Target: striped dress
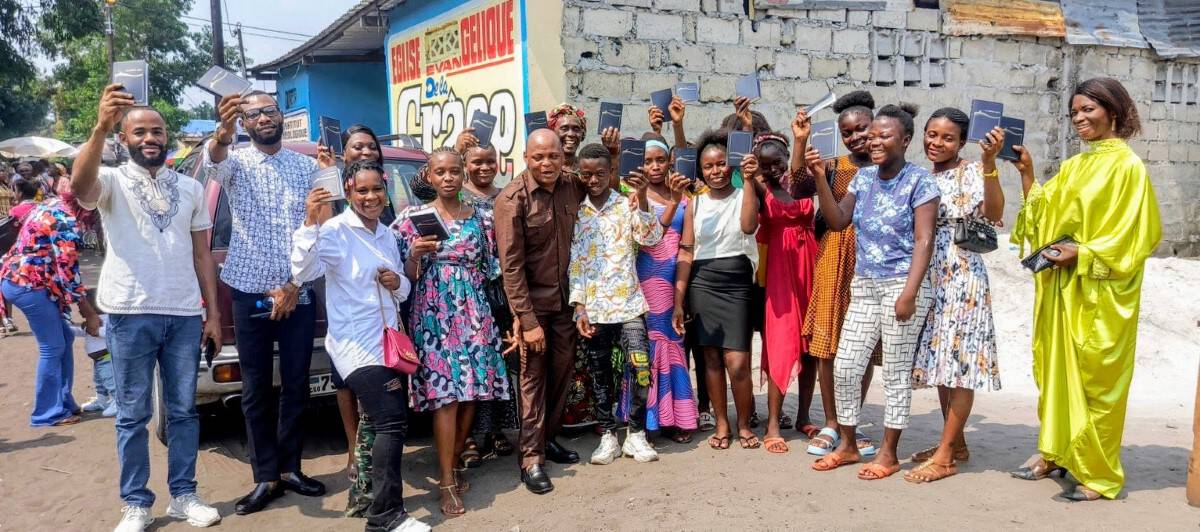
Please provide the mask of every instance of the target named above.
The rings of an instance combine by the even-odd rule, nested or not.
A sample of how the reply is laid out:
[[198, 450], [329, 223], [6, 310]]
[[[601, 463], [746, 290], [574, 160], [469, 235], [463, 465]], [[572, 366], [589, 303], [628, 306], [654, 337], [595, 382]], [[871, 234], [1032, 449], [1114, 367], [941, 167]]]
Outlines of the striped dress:
[[[637, 270], [642, 290], [649, 306], [646, 322], [650, 343], [652, 374], [647, 403], [646, 430], [653, 431], [666, 427], [674, 427], [685, 430], [696, 430], [698, 412], [683, 344], [683, 338], [674, 331], [671, 322], [673, 308], [676, 261], [687, 202], [686, 198], [678, 206], [671, 224], [658, 244], [640, 249], [637, 259]], [[620, 415], [628, 411], [628, 385], [623, 385]], [[666, 207], [651, 200], [651, 206], [657, 217], [661, 216]], [[622, 382], [627, 384], [631, 375], [625, 375]]]

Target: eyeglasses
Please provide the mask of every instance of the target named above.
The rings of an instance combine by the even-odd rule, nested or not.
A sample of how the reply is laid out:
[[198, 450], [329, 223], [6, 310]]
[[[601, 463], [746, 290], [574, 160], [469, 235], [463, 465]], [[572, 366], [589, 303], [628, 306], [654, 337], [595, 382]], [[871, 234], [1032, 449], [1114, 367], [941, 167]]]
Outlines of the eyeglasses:
[[273, 116], [278, 114], [279, 110], [278, 106], [272, 105], [248, 110], [243, 113], [244, 118], [251, 121], [257, 120], [260, 116], [264, 114]]

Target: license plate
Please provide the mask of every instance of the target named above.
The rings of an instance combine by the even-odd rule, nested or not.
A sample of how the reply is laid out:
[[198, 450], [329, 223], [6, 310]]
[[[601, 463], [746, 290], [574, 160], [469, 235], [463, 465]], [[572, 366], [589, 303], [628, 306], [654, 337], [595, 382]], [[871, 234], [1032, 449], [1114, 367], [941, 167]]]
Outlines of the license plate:
[[326, 374], [314, 375], [310, 376], [309, 386], [310, 388], [310, 396], [316, 396], [327, 395], [335, 393], [336, 391], [332, 382], [331, 374]]

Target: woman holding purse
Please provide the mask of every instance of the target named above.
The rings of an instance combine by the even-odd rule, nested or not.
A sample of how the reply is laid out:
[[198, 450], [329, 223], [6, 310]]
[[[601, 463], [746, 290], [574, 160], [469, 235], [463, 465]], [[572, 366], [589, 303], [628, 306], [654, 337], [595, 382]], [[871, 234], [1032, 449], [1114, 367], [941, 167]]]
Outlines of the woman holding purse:
[[460, 474], [466, 470], [459, 460], [472, 424], [476, 401], [508, 400], [509, 385], [500, 337], [485, 291], [487, 281], [500, 276], [491, 209], [459, 199], [465, 175], [463, 156], [450, 148], [438, 148], [429, 156], [426, 174], [438, 197], [423, 210], [434, 209], [443, 224], [447, 239], [439, 241], [433, 236], [422, 236], [411, 218], [419, 208], [411, 207], [401, 214], [397, 229], [401, 257], [405, 257], [405, 273], [414, 285], [411, 326], [421, 364], [413, 376], [412, 404], [417, 411], [434, 411], [434, 433], [440, 466], [441, 510], [449, 519], [466, 513], [460, 495], [470, 489]]
[[313, 188], [306, 201], [306, 223], [293, 234], [292, 273], [297, 282], [310, 282], [322, 276], [326, 277], [326, 313], [328, 325], [325, 347], [334, 365], [375, 425], [372, 478], [376, 496], [367, 512], [368, 528], [428, 532], [429, 526], [407, 515], [402, 498], [401, 460], [407, 427], [407, 376], [385, 365], [384, 340], [386, 330], [398, 328], [397, 305], [409, 295], [411, 284], [399, 273], [401, 258], [391, 231], [379, 220], [387, 201], [383, 168], [374, 159], [363, 159], [349, 165], [343, 173], [344, 188], [349, 209], [331, 218], [332, 193], [322, 188]]

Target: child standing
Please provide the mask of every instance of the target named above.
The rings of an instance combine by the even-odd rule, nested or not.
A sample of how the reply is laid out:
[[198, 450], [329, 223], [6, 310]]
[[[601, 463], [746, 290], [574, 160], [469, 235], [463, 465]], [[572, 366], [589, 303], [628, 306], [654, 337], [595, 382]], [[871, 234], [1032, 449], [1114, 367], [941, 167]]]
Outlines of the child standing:
[[[100, 323], [95, 336], [88, 334], [81, 325], [71, 324], [71, 329], [75, 336], [84, 339], [85, 351], [94, 362], [93, 371], [93, 383], [97, 395], [81, 406], [82, 410], [86, 412], [100, 412], [105, 417], [115, 417], [117, 413], [117, 405], [115, 399], [112, 395], [115, 390], [115, 378], [112, 365], [111, 356], [108, 351], [105, 336], [105, 324], [107, 320], [107, 314], [98, 314]], [[87, 293], [87, 300], [96, 308], [94, 290]]]
[[[648, 305], [637, 282], [636, 259], [639, 245], [652, 246], [662, 240], [663, 228], [650, 211], [646, 193], [647, 182], [640, 172], [635, 172], [625, 180], [634, 189], [638, 208], [631, 206], [631, 201], [613, 190], [611, 178], [612, 158], [605, 147], [593, 143], [581, 149], [577, 158], [581, 180], [587, 190], [587, 199], [581, 204], [572, 241], [569, 274], [570, 296], [577, 328], [581, 336], [595, 397], [594, 415], [603, 431], [600, 443], [591, 458], [591, 463], [599, 465], [611, 464], [622, 453], [642, 463], [657, 460], [657, 454], [647, 441], [645, 433], [646, 409], [651, 370], [649, 344], [645, 321]], [[631, 403], [629, 411], [629, 433], [623, 447], [619, 447], [613, 408], [615, 401], [612, 352], [618, 341], [629, 365]]]

